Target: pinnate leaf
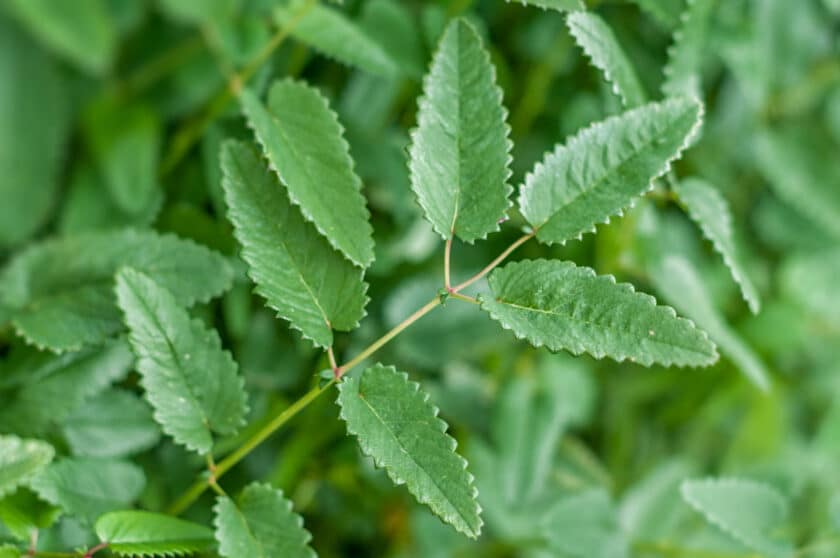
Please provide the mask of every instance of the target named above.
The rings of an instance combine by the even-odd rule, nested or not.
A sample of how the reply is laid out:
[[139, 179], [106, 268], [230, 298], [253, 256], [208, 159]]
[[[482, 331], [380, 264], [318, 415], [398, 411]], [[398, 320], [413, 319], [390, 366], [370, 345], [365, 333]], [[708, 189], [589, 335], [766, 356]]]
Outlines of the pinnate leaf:
[[254, 150], [244, 143], [229, 141], [222, 148], [223, 185], [230, 218], [237, 238], [243, 247], [242, 256], [249, 266], [249, 274], [256, 284], [256, 290], [279, 315], [319, 346], [330, 346], [333, 340], [332, 329], [348, 331], [356, 327], [365, 312], [366, 286], [362, 279], [362, 270], [352, 265], [319, 234], [314, 226], [304, 220], [297, 209], [290, 204], [285, 191]]
[[227, 497], [219, 497], [215, 509], [216, 538], [219, 543], [219, 553], [226, 558], [238, 558], [247, 556], [254, 558], [315, 558], [315, 552], [307, 545], [312, 536], [304, 529], [302, 518], [292, 510], [292, 503], [284, 497], [282, 491], [265, 484], [253, 483], [245, 488], [236, 502]]
[[15, 257], [0, 274], [0, 298], [13, 312], [12, 321], [17, 331], [32, 343], [57, 351], [76, 350], [87, 344], [97, 344], [123, 329], [113, 292], [113, 276], [121, 266], [130, 266], [145, 273], [173, 293], [180, 305], [191, 305], [196, 302], [204, 302], [228, 289], [232, 281], [232, 269], [222, 256], [193, 242], [170, 235], [160, 235], [150, 231], [121, 230], [106, 232], [87, 233], [48, 240], [32, 246]]
[[161, 514], [142, 511], [116, 511], [104, 515], [98, 519], [95, 525], [96, 534], [102, 542], [107, 542], [110, 551], [120, 556], [180, 556], [203, 550], [211, 546], [214, 541], [214, 534], [212, 530], [202, 525]]
[[439, 410], [428, 401], [428, 395], [420, 390], [419, 384], [409, 381], [407, 375], [391, 367], [376, 365], [365, 370], [359, 378], [347, 377], [339, 384], [338, 404], [341, 408], [340, 416], [346, 422], [349, 433], [357, 436], [362, 451], [373, 458], [377, 466], [385, 468], [390, 478], [397, 484], [405, 484], [418, 501], [428, 506], [439, 517], [469, 537], [475, 538], [479, 535], [482, 522], [472, 475], [466, 470], [467, 462], [455, 452], [456, 441], [446, 434], [447, 424], [437, 416]]
[[52, 446], [44, 441], [32, 439], [22, 439], [16, 436], [0, 436], [0, 498], [14, 491], [19, 485], [23, 484], [49, 464], [55, 454]]
[[784, 497], [771, 487], [765, 484], [745, 479], [725, 478], [709, 478], [682, 482], [681, 491], [684, 500], [708, 521], [751, 549], [772, 556], [789, 556], [790, 545], [770, 538], [770, 531], [778, 526], [788, 516], [788, 505]]
[[598, 15], [592, 12], [580, 11], [569, 14], [567, 18], [567, 24], [572, 35], [590, 59], [593, 65], [603, 72], [606, 80], [612, 84], [614, 93], [619, 96], [626, 107], [635, 107], [643, 104], [646, 100], [646, 95], [634, 68], [608, 24]]
[[30, 481], [31, 488], [42, 498], [62, 508], [66, 513], [91, 523], [101, 514], [128, 506], [138, 498], [145, 485], [145, 477], [141, 468], [131, 463], [123, 461], [82, 458], [65, 458], [50, 465]]
[[702, 108], [698, 103], [685, 99], [673, 99], [658, 103], [651, 103], [593, 125], [577, 134], [564, 145], [558, 145], [526, 178], [519, 197], [521, 212], [536, 231], [538, 240], [550, 244], [578, 238], [585, 232], [594, 232], [596, 224], [609, 222], [610, 216], [619, 215], [639, 196], [652, 187], [652, 180], [664, 174], [687, 146], [700, 127]]
[[489, 278], [492, 295], [482, 297], [481, 306], [506, 329], [512, 330], [517, 337], [526, 339], [537, 347], [544, 346], [553, 351], [565, 349], [576, 355], [586, 352], [599, 359], [607, 356], [618, 361], [629, 360], [648, 366], [655, 363], [667, 366], [707, 366], [718, 360], [715, 346], [691, 321], [678, 317], [672, 308], [658, 305], [651, 295], [636, 292], [630, 284], [617, 284], [612, 276], [597, 276], [593, 270], [557, 260], [534, 260], [512, 263], [494, 271]]
[[430, 70], [424, 81], [424, 95], [419, 102], [418, 128], [413, 131], [410, 152], [410, 166], [412, 187], [427, 218], [442, 237], [448, 239], [455, 235], [468, 243], [483, 238], [490, 232], [496, 231], [510, 204], [508, 198], [512, 190], [509, 184], [511, 143], [501, 91], [495, 82], [495, 70], [477, 32], [465, 19], [458, 19], [450, 23], [441, 40]]
[[367, 267], [374, 260], [372, 233], [367, 207], [361, 191], [361, 181], [355, 172], [348, 145], [343, 136], [343, 128], [325, 98], [314, 88], [301, 82], [285, 79], [274, 83], [269, 92], [266, 106], [250, 91], [243, 91], [240, 98], [244, 112], [273, 169], [287, 189], [292, 203], [300, 207], [302, 213], [332, 245], [358, 266]]
[[220, 340], [215, 330], [209, 329], [198, 319], [191, 319], [188, 313], [178, 305], [172, 294], [148, 277], [133, 269], [122, 269], [117, 276], [117, 297], [129, 329], [129, 338], [134, 352], [138, 358], [137, 366], [149, 401], [154, 409], [154, 416], [165, 432], [190, 449], [205, 455], [213, 446], [212, 432], [227, 435], [234, 434], [243, 423], [247, 405], [242, 380], [237, 374], [237, 367], [230, 354], [222, 349]]
[[742, 296], [753, 313], [760, 311], [760, 303], [757, 291], [738, 257], [734, 235], [731, 212], [727, 202], [715, 187], [700, 179], [690, 178], [679, 181], [675, 186], [675, 191], [691, 217], [698, 225], [706, 238], [712, 242], [715, 249], [722, 257], [732, 276], [740, 287]]

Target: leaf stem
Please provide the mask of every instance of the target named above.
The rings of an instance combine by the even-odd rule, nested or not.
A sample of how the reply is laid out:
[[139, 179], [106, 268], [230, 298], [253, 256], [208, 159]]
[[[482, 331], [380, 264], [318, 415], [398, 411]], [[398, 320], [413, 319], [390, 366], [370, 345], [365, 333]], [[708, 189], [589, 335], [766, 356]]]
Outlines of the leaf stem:
[[521, 237], [512, 244], [488, 265], [477, 274], [451, 289], [450, 293], [454, 294], [471, 285], [482, 278], [495, 268], [501, 263], [513, 252], [520, 246], [535, 236], [536, 232], [531, 232]]
[[456, 292], [451, 292], [450, 295], [453, 298], [459, 299], [476, 305], [480, 305], [480, 302], [476, 298], [469, 296]]
[[[329, 389], [337, 381], [333, 379], [322, 386], [317, 386], [313, 388], [275, 417], [252, 436], [242, 445], [215, 466], [215, 480], [217, 480], [245, 457], [266, 439], [325, 391]], [[198, 480], [169, 507], [167, 514], [178, 515], [184, 511], [210, 486], [210, 478], [203, 478]]]
[[85, 553], [83, 558], [92, 558], [95, 553], [108, 547], [108, 542], [103, 542], [91, 548]]
[[450, 267], [451, 252], [452, 242], [452, 236], [446, 240], [445, 246], [444, 263], [444, 286], [446, 290], [451, 292]]

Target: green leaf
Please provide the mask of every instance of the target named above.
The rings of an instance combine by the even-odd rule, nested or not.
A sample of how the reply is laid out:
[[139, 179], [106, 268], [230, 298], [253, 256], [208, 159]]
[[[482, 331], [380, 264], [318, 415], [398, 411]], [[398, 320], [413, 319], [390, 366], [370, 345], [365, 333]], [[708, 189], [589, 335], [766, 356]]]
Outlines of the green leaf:
[[607, 493], [601, 489], [591, 489], [580, 493], [565, 497], [550, 508], [541, 521], [543, 533], [551, 549], [565, 557], [574, 558], [625, 558], [630, 556], [627, 542], [618, 523], [617, 512]]
[[243, 109], [272, 167], [287, 190], [291, 201], [331, 244], [357, 265], [366, 267], [374, 260], [372, 232], [364, 197], [361, 192], [361, 181], [354, 171], [348, 145], [343, 136], [343, 128], [325, 98], [315, 89], [301, 82], [284, 79], [274, 83], [269, 92], [267, 106], [262, 105], [252, 92], [244, 90], [240, 98]]
[[40, 440], [28, 439], [22, 439], [16, 436], [0, 436], [0, 498], [12, 492], [20, 485], [24, 483], [44, 468], [53, 458], [55, 449], [49, 444]]
[[24, 558], [25, 554], [15, 546], [3, 544], [4, 545], [0, 545], [0, 558]]
[[67, 2], [63, 0], [9, 0], [7, 4], [12, 13], [27, 27], [29, 31], [51, 49], [70, 60], [87, 72], [101, 75], [110, 67], [117, 45], [116, 26], [112, 20], [106, 0], [86, 0], [82, 2]]
[[688, 320], [678, 317], [672, 308], [658, 305], [651, 295], [636, 292], [630, 284], [617, 284], [612, 276], [597, 276], [593, 270], [557, 260], [533, 260], [509, 264], [492, 272], [489, 281], [493, 296], [480, 298], [482, 308], [519, 338], [524, 338], [537, 347], [544, 346], [553, 351], [564, 349], [576, 355], [586, 352], [599, 359], [607, 356], [618, 361], [628, 360], [647, 366], [655, 363], [667, 366], [706, 366], [714, 363], [719, 358], [712, 342]]
[[652, 180], [666, 173], [672, 162], [680, 156], [698, 130], [701, 122], [702, 107], [695, 102], [684, 99], [673, 99], [658, 103], [651, 103], [586, 128], [563, 145], [559, 145], [528, 174], [520, 190], [519, 202], [522, 214], [536, 231], [537, 240], [550, 244], [580, 237], [584, 232], [594, 232], [596, 223], [608, 223], [611, 216], [622, 215], [623, 210], [632, 205], [634, 199], [652, 188]]
[[97, 520], [95, 530], [100, 540], [107, 543], [110, 551], [122, 556], [184, 555], [203, 550], [214, 544], [214, 532], [205, 526], [161, 514], [142, 511], [118, 511], [106, 514]]
[[782, 495], [768, 485], [745, 479], [723, 478], [709, 478], [682, 482], [681, 491], [683, 499], [709, 522], [752, 550], [772, 556], [788, 556], [791, 549], [789, 544], [775, 540], [770, 535], [770, 531], [775, 529], [788, 516], [788, 504]]
[[400, 68], [405, 73], [413, 78], [421, 78], [425, 69], [425, 54], [420, 35], [420, 30], [415, 23], [415, 17], [409, 6], [396, 0], [370, 0], [363, 5], [363, 9], [359, 23], [366, 34], [379, 43], [388, 55]]
[[175, 21], [196, 25], [223, 22], [234, 18], [242, 0], [157, 0], [160, 7], [167, 17]]
[[445, 240], [456, 236], [471, 243], [497, 230], [510, 205], [508, 198], [512, 190], [509, 184], [512, 142], [508, 138], [510, 129], [506, 123], [507, 112], [502, 103], [502, 93], [495, 81], [495, 70], [477, 32], [465, 19], [458, 19], [450, 23], [441, 40], [423, 87], [424, 95], [419, 101], [418, 126], [412, 133], [410, 156], [411, 185], [428, 220]]
[[665, 79], [662, 89], [665, 96], [684, 96], [698, 98], [702, 98], [702, 93], [700, 80], [703, 60], [706, 53], [708, 29], [710, 19], [717, 0], [690, 0], [681, 18], [681, 26], [674, 34], [674, 43], [669, 50], [669, 59], [664, 71]]
[[[70, 125], [70, 104], [64, 92], [66, 85], [57, 64], [22, 32], [0, 15], [0, 75], [4, 76], [4, 84], [0, 91], [0, 177], [0, 200], [0, 248], [15, 245], [28, 238], [44, 224], [54, 203]], [[13, 79], [24, 74], [27, 79]]]
[[164, 432], [172, 436], [176, 442], [202, 454], [208, 453], [213, 446], [212, 432], [224, 435], [233, 435], [244, 422], [247, 405], [242, 379], [237, 374], [237, 366], [228, 352], [223, 350], [217, 332], [206, 327], [201, 320], [191, 319], [188, 313], [178, 305], [172, 294], [145, 275], [135, 270], [127, 268], [118, 272], [116, 289], [118, 301], [129, 329], [129, 338], [134, 352], [138, 358], [137, 366], [148, 399], [155, 411], [154, 415]]
[[303, 528], [303, 519], [292, 510], [292, 503], [284, 497], [282, 491], [265, 484], [252, 483], [244, 489], [236, 504], [229, 497], [219, 497], [214, 509], [215, 513], [216, 538], [219, 543], [219, 553], [226, 558], [252, 557], [257, 558], [314, 558], [317, 554], [307, 545], [312, 536]]
[[341, 408], [340, 416], [347, 424], [348, 433], [357, 436], [362, 452], [372, 457], [377, 466], [385, 468], [390, 478], [397, 484], [404, 484], [420, 503], [427, 504], [436, 515], [469, 537], [478, 538], [482, 524], [476, 490], [473, 485], [473, 476], [466, 470], [467, 462], [455, 452], [456, 442], [446, 432], [447, 424], [437, 417], [438, 411], [428, 400], [428, 395], [421, 391], [419, 384], [409, 381], [407, 374], [397, 372], [395, 368], [377, 365], [365, 370], [359, 378], [346, 377], [339, 385], [338, 403]]
[[670, 29], [676, 27], [679, 23], [684, 4], [684, 0], [631, 0], [665, 27]]
[[41, 500], [32, 490], [21, 488], [14, 493], [0, 500], [0, 522], [16, 539], [30, 543], [34, 532], [50, 527], [58, 518], [61, 514], [61, 509]]
[[347, 331], [354, 329], [365, 314], [366, 286], [362, 279], [363, 272], [342, 257], [290, 203], [283, 188], [254, 151], [244, 143], [229, 141], [222, 148], [223, 185], [230, 219], [234, 225], [236, 237], [243, 246], [242, 256], [249, 266], [249, 274], [257, 285], [256, 292], [267, 300], [269, 306], [317, 345], [327, 347], [333, 343], [332, 329]]
[[690, 216], [698, 225], [706, 238], [712, 242], [715, 249], [722, 257], [732, 276], [740, 287], [742, 296], [753, 313], [758, 313], [760, 309], [759, 297], [756, 289], [740, 260], [737, 252], [732, 222], [732, 216], [728, 203], [716, 188], [703, 180], [695, 178], [688, 178], [675, 183], [674, 189]]
[[559, 11], [572, 11], [583, 10], [584, 8], [583, 0], [505, 0], [508, 2], [515, 1], [521, 4], [535, 6], [544, 9], [551, 9]]
[[786, 260], [781, 271], [781, 285], [784, 292], [810, 312], [820, 317], [829, 323], [840, 325], [840, 265], [840, 249], [836, 247], [793, 256]]
[[76, 350], [87, 344], [97, 344], [123, 329], [113, 292], [113, 275], [121, 266], [130, 266], [147, 274], [174, 294], [179, 304], [186, 305], [207, 301], [228, 289], [232, 281], [232, 269], [222, 256], [190, 241], [149, 231], [122, 230], [109, 232], [88, 233], [52, 239], [33, 245], [15, 257], [0, 273], [0, 300], [14, 311], [12, 322], [19, 334], [33, 344], [57, 351]]
[[641, 105], [647, 101], [647, 96], [632, 64], [628, 58], [608, 24], [596, 14], [591, 12], [580, 11], [569, 14], [567, 18], [567, 24], [573, 37], [589, 58], [594, 66], [603, 72], [605, 79], [612, 84], [614, 93], [620, 97], [624, 105], [631, 108]]
[[274, 18], [278, 25], [289, 29], [293, 37], [325, 55], [347, 65], [359, 68], [370, 73], [385, 76], [391, 76], [399, 72], [399, 67], [380, 43], [369, 36], [354, 22], [337, 10], [302, 0], [293, 0], [290, 6], [278, 6], [274, 12]]
[[70, 414], [61, 424], [62, 431], [73, 454], [79, 456], [106, 457], [118, 457], [133, 454], [150, 448], [156, 445], [160, 438], [160, 431], [153, 419], [152, 412], [148, 404], [131, 392], [120, 389], [111, 389], [88, 401]]
[[30, 373], [15, 391], [4, 394], [5, 400], [0, 412], [0, 431], [15, 432], [20, 434], [37, 435], [46, 433], [52, 424], [59, 423], [89, 398], [103, 391], [112, 383], [127, 376], [134, 359], [126, 342], [116, 341], [99, 348], [60, 355], [40, 354], [21, 363], [21, 371]]
[[138, 498], [145, 485], [145, 477], [141, 468], [131, 463], [123, 461], [89, 459], [84, 458], [65, 458], [50, 465], [30, 481], [30, 486], [41, 498], [60, 507], [67, 513], [88, 522], [93, 523], [99, 515], [131, 504]]

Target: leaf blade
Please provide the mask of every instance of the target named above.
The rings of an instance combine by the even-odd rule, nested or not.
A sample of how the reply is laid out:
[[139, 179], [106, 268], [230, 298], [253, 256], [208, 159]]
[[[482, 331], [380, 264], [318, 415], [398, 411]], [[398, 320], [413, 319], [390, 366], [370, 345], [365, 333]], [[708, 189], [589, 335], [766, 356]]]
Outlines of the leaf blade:
[[52, 446], [44, 441], [32, 439], [23, 439], [16, 436], [0, 436], [0, 498], [12, 492], [18, 487], [49, 464], [53, 458], [55, 452]]
[[214, 541], [213, 531], [201, 525], [161, 514], [142, 511], [114, 511], [106, 514], [99, 518], [95, 525], [95, 531], [100, 540], [107, 543], [110, 550], [119, 555], [153, 556], [163, 554], [182, 555], [203, 550], [211, 546]]

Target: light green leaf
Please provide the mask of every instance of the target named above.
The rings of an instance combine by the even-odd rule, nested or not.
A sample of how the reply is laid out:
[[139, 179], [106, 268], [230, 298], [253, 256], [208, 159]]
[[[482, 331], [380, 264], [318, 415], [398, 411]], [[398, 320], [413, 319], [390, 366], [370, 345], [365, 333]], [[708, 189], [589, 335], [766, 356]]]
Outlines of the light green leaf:
[[596, 14], [591, 12], [580, 11], [569, 14], [567, 18], [567, 24], [572, 35], [590, 59], [592, 64], [603, 72], [605, 79], [612, 84], [613, 92], [621, 98], [624, 105], [631, 108], [641, 105], [646, 102], [647, 96], [639, 80], [635, 70], [608, 24]]
[[327, 347], [333, 343], [332, 329], [348, 331], [356, 327], [365, 313], [367, 287], [362, 278], [363, 272], [342, 257], [290, 203], [282, 186], [254, 151], [244, 143], [230, 141], [222, 148], [223, 185], [230, 218], [234, 225], [236, 237], [243, 246], [242, 257], [249, 265], [249, 274], [256, 284], [256, 292], [267, 300], [269, 306], [317, 345]]
[[87, 233], [48, 240], [32, 246], [15, 257], [0, 273], [0, 300], [14, 311], [12, 321], [18, 333], [34, 344], [56, 351], [76, 350], [87, 344], [97, 344], [123, 329], [113, 293], [113, 275], [121, 266], [130, 266], [147, 274], [174, 294], [179, 304], [190, 305], [196, 302], [205, 302], [228, 289], [232, 281], [232, 271], [226, 260], [220, 255], [191, 241], [147, 231], [122, 230], [110, 232]]
[[196, 25], [223, 22], [234, 18], [242, 0], [157, 0], [160, 7], [167, 17], [175, 21]]
[[700, 179], [688, 178], [677, 182], [674, 187], [680, 201], [686, 208], [689, 215], [698, 225], [706, 238], [711, 241], [716, 251], [721, 255], [733, 278], [740, 287], [742, 296], [753, 313], [759, 313], [760, 303], [757, 291], [738, 256], [732, 222], [732, 216], [728, 203], [714, 186]]
[[301, 82], [284, 79], [274, 83], [269, 92], [267, 106], [263, 105], [252, 92], [244, 90], [240, 98], [244, 112], [273, 169], [287, 189], [291, 201], [331, 244], [357, 265], [365, 268], [374, 260], [372, 232], [364, 196], [361, 192], [361, 181], [354, 171], [348, 145], [343, 136], [343, 128], [325, 98], [315, 89]]
[[[57, 64], [12, 23], [0, 16], [0, 75], [4, 76], [0, 97], [0, 200], [0, 248], [15, 245], [28, 238], [44, 224], [54, 203], [70, 125], [70, 108], [67, 97], [64, 93], [66, 86]], [[26, 75], [26, 80], [12, 77]]]
[[312, 536], [303, 528], [303, 519], [292, 510], [292, 503], [284, 497], [282, 491], [265, 484], [252, 483], [244, 489], [237, 502], [225, 497], [219, 497], [214, 509], [215, 513], [216, 538], [219, 543], [219, 553], [226, 558], [313, 558], [317, 555], [308, 544]]
[[136, 453], [152, 447], [157, 444], [160, 437], [160, 431], [153, 419], [152, 412], [148, 404], [131, 392], [119, 389], [111, 389], [88, 401], [70, 414], [61, 424], [62, 431], [73, 454], [79, 456], [108, 457], [117, 457]]
[[347, 424], [348, 433], [357, 436], [362, 452], [372, 457], [377, 466], [385, 468], [390, 478], [397, 484], [404, 484], [420, 503], [427, 504], [436, 515], [469, 537], [478, 538], [482, 522], [472, 475], [466, 470], [467, 462], [455, 452], [456, 442], [446, 432], [447, 424], [437, 417], [438, 411], [428, 400], [428, 395], [421, 391], [419, 384], [409, 381], [406, 374], [397, 372], [393, 367], [376, 365], [365, 370], [359, 378], [346, 377], [339, 385], [338, 403], [341, 408], [340, 416]]
[[55, 449], [49, 444], [40, 440], [28, 439], [22, 439], [16, 436], [0, 436], [0, 498], [12, 492], [20, 485], [28, 481], [31, 477], [39, 472], [53, 459]]
[[495, 70], [477, 32], [465, 19], [458, 19], [450, 23], [441, 40], [423, 87], [424, 95], [419, 101], [418, 126], [412, 133], [409, 162], [412, 187], [423, 210], [436, 231], [446, 240], [455, 236], [471, 243], [497, 230], [510, 205], [509, 196], [512, 190], [509, 184], [512, 142], [508, 138], [510, 130], [506, 122], [507, 111], [502, 104], [502, 93], [495, 81]]
[[118, 511], [106, 514], [97, 520], [95, 530], [100, 540], [107, 543], [110, 551], [122, 556], [184, 555], [203, 550], [214, 544], [214, 532], [205, 526], [161, 514], [142, 511]]
[[145, 477], [141, 468], [131, 463], [123, 461], [90, 459], [84, 458], [65, 458], [50, 465], [30, 481], [30, 486], [41, 498], [60, 507], [68, 514], [91, 523], [101, 514], [130, 505], [138, 498], [145, 485]]
[[61, 509], [40, 499], [35, 493], [26, 488], [20, 488], [10, 495], [0, 500], [0, 524], [4, 527], [16, 538], [21, 541], [30, 542], [35, 531], [45, 528], [52, 526], [62, 513]]
[[372, 0], [364, 3], [360, 21], [360, 25], [367, 35], [378, 42], [393, 61], [398, 64], [401, 70], [413, 78], [421, 78], [425, 69], [425, 54], [420, 35], [420, 30], [416, 23], [415, 17], [409, 6], [397, 0]]
[[117, 45], [116, 27], [105, 0], [85, 0], [81, 2], [68, 2], [64, 0], [9, 0], [7, 4], [12, 13], [27, 27], [29, 31], [51, 49], [70, 60], [89, 73], [102, 74], [110, 67]]
[[630, 284], [616, 284], [613, 276], [597, 276], [593, 270], [557, 260], [533, 260], [509, 264], [492, 272], [489, 281], [493, 296], [481, 297], [482, 308], [519, 338], [524, 338], [537, 347], [544, 346], [553, 351], [564, 349], [576, 355], [586, 352], [599, 359], [607, 356], [618, 361], [629, 360], [647, 366], [655, 363], [667, 366], [706, 366], [714, 363], [718, 356], [713, 343], [688, 320], [678, 317], [672, 308], [658, 305], [651, 295], [636, 292]]
[[148, 399], [155, 411], [154, 415], [164, 432], [172, 436], [176, 442], [202, 454], [209, 452], [213, 444], [211, 432], [226, 435], [234, 434], [243, 423], [247, 405], [242, 379], [237, 374], [237, 366], [228, 352], [222, 349], [220, 340], [216, 331], [208, 328], [198, 319], [191, 319], [188, 313], [178, 305], [172, 294], [145, 275], [127, 267], [117, 274], [116, 291], [119, 305], [124, 314], [132, 347], [138, 358], [137, 366]]
[[357, 24], [335, 9], [300, 0], [293, 0], [290, 6], [278, 6], [273, 13], [278, 25], [288, 28], [293, 37], [325, 55], [347, 65], [352, 66], [377, 75], [390, 76], [399, 73], [399, 68], [381, 44], [366, 34]]
[[617, 512], [607, 493], [600, 489], [592, 489], [560, 499], [542, 518], [541, 526], [550, 548], [564, 557], [575, 558], [625, 558], [629, 556], [628, 544], [619, 526]]
[[0, 558], [24, 558], [24, 553], [16, 547], [12, 545], [8, 544], [0, 545]]
[[785, 293], [809, 311], [830, 323], [840, 325], [840, 248], [830, 248], [790, 257], [784, 264], [781, 271], [781, 284]]
[[669, 50], [669, 59], [664, 71], [665, 79], [662, 89], [665, 96], [684, 96], [696, 98], [702, 98], [702, 93], [700, 80], [702, 68], [702, 62], [706, 52], [709, 21], [717, 0], [689, 0], [687, 7], [681, 18], [681, 26], [674, 32], [674, 43]]
[[631, 0], [665, 27], [670, 29], [676, 27], [679, 22], [681, 13], [683, 12], [684, 4], [684, 0]]
[[523, 215], [536, 231], [538, 240], [550, 244], [580, 237], [584, 232], [594, 232], [596, 223], [609, 223], [610, 216], [621, 215], [623, 210], [632, 205], [634, 199], [650, 189], [653, 180], [666, 172], [696, 134], [701, 123], [702, 107], [695, 102], [684, 99], [673, 99], [658, 103], [651, 103], [586, 128], [563, 145], [559, 145], [528, 174], [520, 191], [519, 204]]
[[509, 2], [515, 1], [521, 4], [535, 6], [544, 9], [551, 9], [559, 11], [572, 11], [583, 10], [585, 7], [582, 0], [505, 0]]
[[783, 496], [770, 486], [752, 480], [728, 478], [709, 478], [682, 482], [681, 491], [683, 499], [709, 522], [751, 549], [772, 556], [789, 556], [791, 548], [789, 544], [771, 538], [770, 532], [786, 519], [788, 512], [788, 505]]
[[116, 341], [99, 348], [58, 355], [39, 354], [33, 359], [22, 362], [21, 371], [30, 373], [15, 391], [5, 394], [4, 404], [0, 411], [0, 431], [31, 435], [45, 434], [53, 423], [59, 423], [89, 398], [103, 391], [112, 383], [125, 377], [133, 363], [133, 356], [126, 342]]

